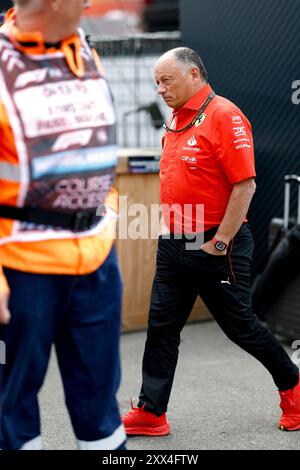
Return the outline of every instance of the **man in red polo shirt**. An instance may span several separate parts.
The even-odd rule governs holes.
[[[157,266],[152,292],[147,339],[143,361],[143,382],[137,408],[132,408],[122,419],[128,434],[160,436],[170,433],[170,426],[166,416],[166,412],[176,367],[181,331],[199,294],[217,322],[230,339],[262,363],[271,374],[280,392],[282,413],[278,426],[282,429],[293,430],[300,429],[300,394],[299,371],[280,344],[252,313],[250,297],[250,271],[253,248],[253,241],[246,217],[249,206],[255,190],[255,175],[253,141],[250,123],[238,107],[223,97],[216,96],[207,81],[207,73],[199,56],[190,48],[176,48],[164,54],[158,61],[155,68],[155,77],[159,93],[169,107],[173,108],[173,113],[164,135],[160,177],[165,230],[158,243]],[[188,242],[191,234],[196,235],[196,244]]]

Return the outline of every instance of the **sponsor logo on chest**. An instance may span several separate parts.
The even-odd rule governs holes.
[[[197,163],[197,158],[194,156],[182,156],[182,161],[189,163]]]
[[[192,135],[192,137],[187,141],[187,145],[189,146],[185,146],[184,145],[183,150],[187,150],[196,152],[202,150],[198,147],[196,147],[197,143],[197,141],[194,135]]]

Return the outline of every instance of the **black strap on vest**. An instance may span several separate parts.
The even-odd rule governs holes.
[[[1,218],[17,220],[34,224],[55,227],[70,230],[74,232],[79,232],[89,230],[92,226],[97,224],[101,220],[102,216],[97,216],[95,210],[80,211],[74,214],[51,212],[53,211],[46,211],[41,209],[26,207],[21,208],[12,206],[0,205],[0,216]]]

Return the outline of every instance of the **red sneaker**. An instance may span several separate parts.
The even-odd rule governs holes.
[[[130,435],[160,436],[164,436],[170,434],[170,425],[166,417],[166,413],[164,413],[158,417],[153,413],[149,411],[145,411],[144,408],[133,407],[133,405],[131,402],[131,410],[126,414],[122,416],[122,420],[127,434]]]
[[[281,400],[280,406],[283,412],[280,420],[278,425],[280,430],[293,431],[300,430],[300,377],[298,384],[292,389],[285,391],[279,391],[280,396]]]

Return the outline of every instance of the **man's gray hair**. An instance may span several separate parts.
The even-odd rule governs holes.
[[[201,59],[197,53],[193,49],[186,47],[179,47],[174,49],[173,50],[174,56],[178,64],[188,70],[193,67],[197,67],[199,70],[202,77],[204,81],[208,82],[208,74],[204,65]]]

